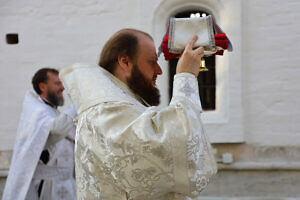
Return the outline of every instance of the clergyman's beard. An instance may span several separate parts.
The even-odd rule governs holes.
[[[59,98],[56,93],[52,92],[49,91],[48,94],[48,99],[49,103],[50,103],[55,106],[57,107],[58,106],[62,106],[64,103],[64,99],[63,97]]]
[[[141,72],[138,68],[136,64],[133,67],[130,78],[127,78],[127,82],[129,87],[133,92],[137,94],[150,105],[152,106],[156,106],[159,105],[160,101],[160,94],[158,89],[151,84],[153,83],[149,81],[148,82],[146,78]]]

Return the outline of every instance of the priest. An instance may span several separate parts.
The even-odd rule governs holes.
[[[74,145],[75,127],[73,121],[76,113],[72,107],[63,112],[59,112],[57,106],[62,106],[64,101],[62,92],[64,88],[58,76],[58,70],[50,68],[42,68],[36,72],[32,80],[32,84],[35,91],[28,91],[25,96],[14,148],[10,169],[2,197],[3,200],[20,200],[24,199],[33,200],[41,199],[54,200],[76,200],[76,188],[74,174]]]
[[[216,173],[216,165],[209,141],[203,130],[203,126],[201,122],[201,105],[199,97],[197,77],[199,72],[199,64],[204,52],[203,47],[193,48],[198,36],[193,37],[186,46],[185,50],[178,63],[174,80],[173,96],[169,105],[165,107],[158,107],[160,100],[160,93],[156,86],[157,76],[162,74],[152,37],[146,33],[135,29],[122,29],[116,33],[107,41],[102,50],[100,57],[99,65],[76,64],[61,71],[60,76],[78,112],[76,136],[75,155],[77,193],[79,199],[89,199],[118,200],[122,199],[143,200],[187,199],[196,198],[207,185],[211,176]]]

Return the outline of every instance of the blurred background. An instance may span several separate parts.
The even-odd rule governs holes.
[[[96,64],[103,45],[113,33],[123,28],[133,28],[142,30],[152,35],[157,47],[160,45],[170,17],[200,17],[212,14],[233,43],[234,52],[225,52],[223,56],[213,56],[205,59],[209,71],[199,74],[200,92],[203,109],[203,120],[207,134],[214,147],[219,170],[199,199],[216,200],[276,200],[289,200],[300,199],[300,63],[300,11],[300,0],[150,0],[78,0],[53,0],[49,1],[37,0],[20,1],[16,0],[0,0],[0,91],[1,95],[0,108],[0,196],[1,196],[10,164],[12,151],[25,92],[32,89],[31,78],[39,68],[46,67],[63,68],[77,62]],[[157,82],[161,92],[162,100],[161,107],[169,104],[172,88],[172,78],[177,60],[165,61],[162,55],[158,60],[164,72]]]

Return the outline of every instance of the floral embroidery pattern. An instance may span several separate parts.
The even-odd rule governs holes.
[[[209,177],[213,174],[212,165],[214,165],[214,161],[210,154],[205,136],[201,129],[199,113],[199,107],[192,100],[199,101],[196,85],[183,78],[179,83],[175,89],[180,93],[180,98],[173,100],[172,106],[166,110],[161,114],[155,111],[150,112],[142,110],[140,114],[133,106],[122,108],[124,104],[114,103],[107,103],[96,106],[86,111],[79,120],[77,136],[76,166],[77,186],[78,195],[79,199],[101,199],[105,200],[110,199],[114,200],[119,199],[141,199],[145,200],[156,199],[166,199],[167,192],[172,195],[174,187],[181,186],[192,195],[197,196],[207,185],[209,181]],[[178,131],[174,133],[179,124],[184,125],[185,132]],[[179,199],[183,199],[182,194],[174,194]],[[174,160],[174,156],[181,155],[180,159]],[[160,126],[164,119],[167,124]],[[140,132],[142,127],[146,131]],[[193,127],[188,125],[193,123]],[[190,97],[188,99],[181,97]],[[134,112],[138,112],[135,116]],[[182,117],[178,120],[178,116]],[[180,154],[179,151],[184,153]],[[132,117],[132,119],[126,119]]]
[[[155,183],[153,182],[159,180],[159,176],[156,176],[156,169],[153,167],[151,167],[143,170],[141,169],[136,169],[132,171],[132,178],[136,181],[140,183],[145,187],[151,186]]]
[[[189,137],[188,143],[187,147],[188,145],[187,151],[189,159],[193,160],[197,160],[197,156],[199,153],[201,149],[200,135],[196,135],[192,137]]]
[[[129,196],[138,194],[147,193],[145,196],[147,200],[150,196],[156,193],[153,187],[157,181],[163,179],[167,182],[171,182],[174,181],[170,175],[172,173],[166,171],[156,163],[148,159],[144,154],[149,154],[154,155],[158,152],[165,152],[162,147],[154,148],[150,147],[147,142],[135,142],[135,146],[131,143],[122,141],[124,142],[114,143],[111,145],[115,150],[120,149],[125,156],[118,156],[111,154],[107,159],[105,163],[107,169],[111,169],[111,173],[119,185],[120,185],[124,188],[128,188],[129,192]],[[146,163],[149,165],[153,165],[154,166],[143,169],[138,167]],[[162,157],[161,154],[156,157]],[[128,167],[133,170],[127,170]],[[154,154],[151,152],[155,152]]]
[[[185,82],[184,86],[181,88],[180,87],[180,91],[184,93],[185,95],[189,97],[190,96],[196,91],[190,86],[188,82]]]
[[[206,188],[209,181],[209,179],[205,176],[198,175],[197,179],[196,180],[196,189],[199,193],[200,192],[205,188]]]

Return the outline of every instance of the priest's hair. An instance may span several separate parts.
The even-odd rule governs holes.
[[[144,35],[148,37],[152,40],[153,40],[151,36],[147,33],[139,30],[133,29],[122,29],[114,34],[106,43],[103,48],[100,56],[99,63],[98,63],[100,67],[102,67],[108,71],[113,74],[116,67],[116,64],[120,55],[127,55],[131,60],[135,60],[136,54],[137,56],[138,44],[138,39],[137,35],[140,34]]]

